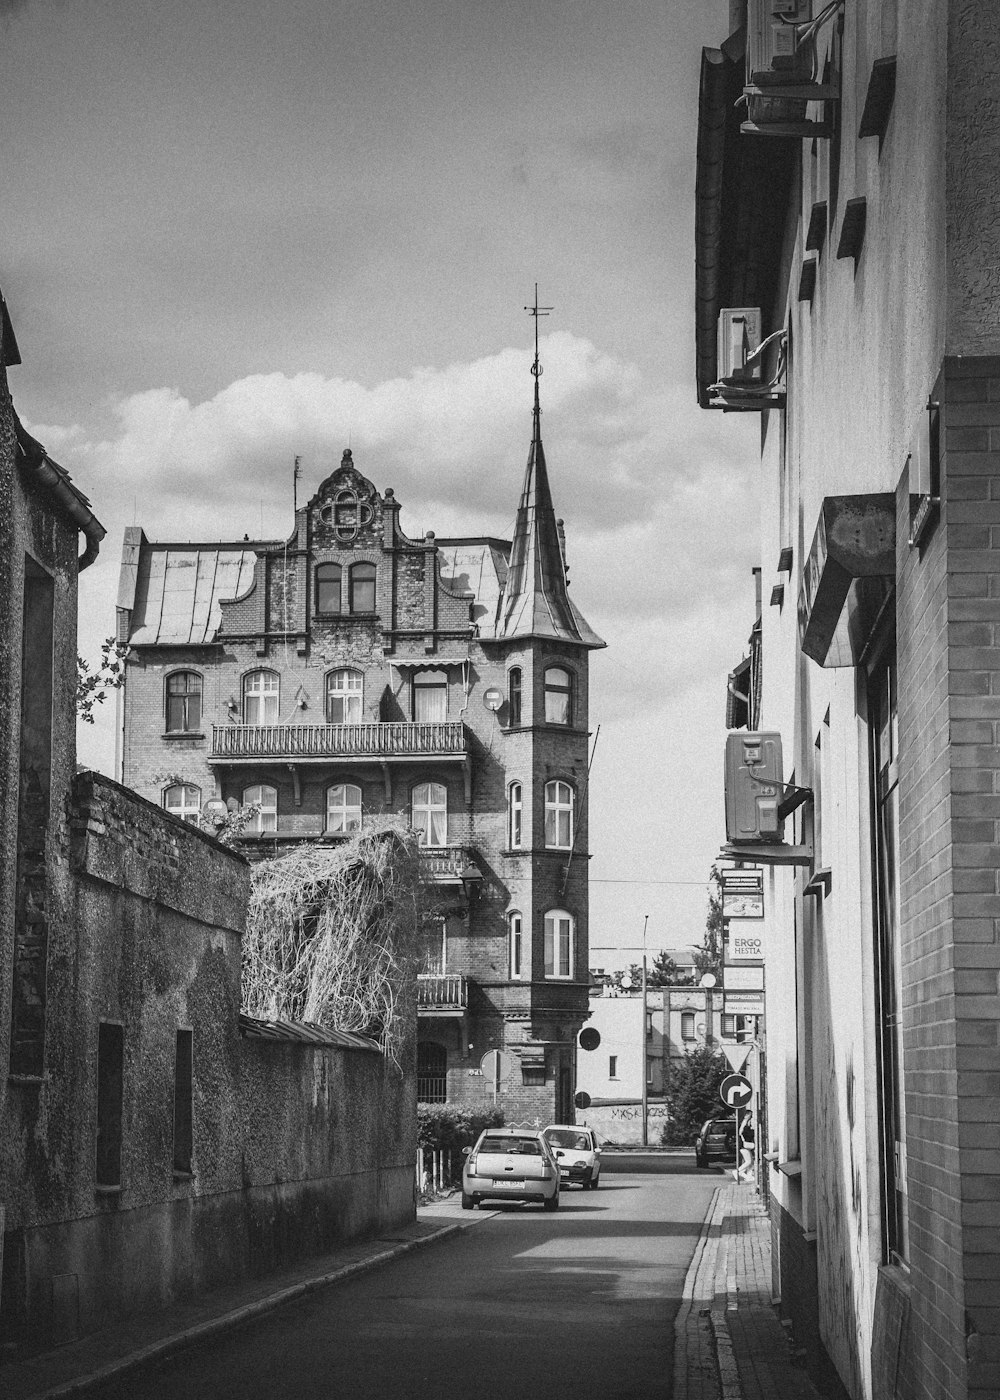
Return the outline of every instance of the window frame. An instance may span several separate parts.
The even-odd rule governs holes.
[[[202,803],[202,790],[199,785],[183,781],[170,783],[161,790],[161,805],[162,809],[181,820],[200,825],[200,819]],[[176,807],[168,805],[168,795],[179,790],[182,794],[182,800]],[[184,800],[189,792],[197,795],[193,806]]]
[[[244,807],[252,805],[259,805],[260,810],[254,814],[244,829],[246,834],[259,835],[277,835],[279,810],[278,789],[270,784],[260,783],[250,785],[242,790],[241,803]],[[263,795],[266,792],[273,794],[273,806],[266,804]],[[265,820],[273,816],[274,825],[265,825]],[[250,797],[254,792],[260,793],[261,797]]]
[[[350,565],[348,571],[348,608],[350,615],[370,616],[377,612],[377,565],[371,560],[358,560]],[[369,584],[371,589],[371,607],[362,607],[358,605],[358,590],[363,586],[367,587]]]
[[[190,735],[202,733],[204,694],[204,678],[201,672],[185,667],[169,672],[164,679],[164,723],[165,733],[169,735]],[[189,688],[180,695],[174,696],[171,692],[171,684],[181,678],[192,678],[197,681],[197,692],[193,691]],[[171,725],[171,700],[178,700],[182,701],[183,723],[177,727]],[[192,723],[190,716],[190,700],[196,697],[198,702],[197,721]]]
[[[575,673],[566,665],[554,664],[545,666],[543,674],[543,712],[545,724],[561,727],[572,727],[574,722],[576,679]],[[553,718],[550,714],[549,699],[561,696],[565,696],[565,718]],[[552,674],[557,672],[566,677],[566,685],[553,683],[549,679]]]
[[[680,1014],[680,1038],[682,1042],[693,1042],[697,1040],[697,1030],[696,1013],[693,1011],[682,1011]],[[690,1032],[689,1034],[686,1027],[690,1027]]]
[[[608,1056],[608,1076],[609,1080],[618,1080],[618,1075],[617,1071],[618,1065],[618,1054]]]
[[[509,669],[507,677],[508,727],[513,728],[520,727],[522,723],[523,707],[523,671],[521,666],[514,666]]]
[[[576,793],[573,784],[563,778],[551,778],[545,784],[543,793],[544,803],[544,849],[568,851],[573,849],[575,838],[575,801]],[[560,835],[561,817],[568,815],[568,839],[564,842],[559,839]],[[568,802],[560,801],[558,788],[565,788],[569,795]],[[550,798],[550,789],[556,790],[554,797]]]
[[[523,917],[520,910],[510,910],[507,915],[508,933],[508,974],[509,980],[524,980],[525,974],[524,961]]]
[[[335,726],[343,724],[362,723],[364,716],[364,672],[355,667],[337,667],[327,672],[324,681],[324,716],[326,724]],[[335,698],[343,699],[345,703],[345,718],[338,720],[331,718],[331,701]],[[335,690],[332,684],[335,677],[357,677],[361,681],[357,687],[342,686]],[[356,708],[357,716],[350,716],[350,708]],[[352,702],[356,699],[356,707]]]
[[[322,616],[340,616],[344,610],[343,567],[338,563],[331,561],[325,561],[316,565],[314,572],[314,593],[316,614]],[[335,573],[337,607],[322,606],[321,598],[321,590],[323,586],[330,587]],[[325,571],[332,576],[328,579],[321,576]]]
[[[523,785],[520,780],[514,780],[508,784],[507,795],[507,844],[509,850],[523,850],[524,822]]]
[[[414,723],[444,723],[448,721],[449,703],[449,680],[447,671],[443,668],[437,667],[417,671],[412,675],[410,684],[411,694],[411,713]],[[418,695],[423,697],[431,695],[443,698],[442,714],[431,717],[419,714],[417,699]],[[436,678],[429,682],[430,677]]]
[[[543,918],[543,940],[544,976],[546,980],[571,981],[575,979],[576,940],[575,917],[562,907],[546,911]],[[563,924],[566,928],[565,959],[563,955]],[[564,965],[566,970],[561,970]]]
[[[281,682],[280,673],[272,668],[262,668],[258,667],[243,674],[241,688],[241,718],[244,726],[259,727],[280,723],[280,704]],[[248,706],[251,701],[256,701],[262,713],[266,702],[273,696],[274,718],[262,716],[254,720],[248,719]],[[253,688],[252,683],[258,678],[273,677],[276,683],[272,686]]]
[[[447,849],[448,845],[449,797],[447,785],[435,780],[426,780],[412,786],[410,790],[410,821],[412,829],[417,833],[419,847],[431,850]],[[428,839],[432,822],[431,815],[435,812],[443,812],[443,840],[432,844]],[[436,789],[444,795],[443,803],[432,803],[431,796],[431,789]],[[418,811],[425,812],[428,819],[425,826],[417,826],[416,815]],[[426,803],[417,803],[417,794],[427,788],[428,796]]]
[[[363,819],[363,793],[359,784],[350,782],[337,782],[327,786],[325,790],[325,819],[324,835],[348,835],[354,831],[360,830]],[[343,825],[334,826],[331,821],[331,814],[342,814],[344,818]],[[332,802],[332,795],[339,791],[343,793],[343,799],[339,805]],[[348,801],[348,795],[351,791],[357,794],[357,803]],[[349,814],[357,812],[356,821],[351,822]]]

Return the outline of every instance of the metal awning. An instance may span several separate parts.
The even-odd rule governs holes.
[[[892,492],[824,498],[812,544],[804,565],[798,605],[800,650],[823,667],[852,667],[860,664],[874,631],[895,589],[896,507]]]

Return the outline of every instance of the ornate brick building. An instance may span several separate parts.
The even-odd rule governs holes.
[[[588,1011],[587,871],[588,655],[603,644],[569,600],[561,528],[553,510],[541,437],[536,376],[533,434],[513,542],[491,538],[409,539],[399,527],[399,504],[390,488],[381,493],[355,466],[350,450],[297,516],[289,539],[191,544],[151,542],[137,526],[126,531],[119,601],[119,638],[129,644],[123,720],[123,781],[173,812],[188,818],[242,804],[258,808],[246,841],[271,854],[296,840],[337,841],[374,813],[400,813],[418,833],[424,874],[423,971],[420,980],[419,1098],[470,1103],[498,1096],[509,1117],[570,1118],[575,1088],[575,1036]],[[502,1052],[482,1070],[486,1051]]]

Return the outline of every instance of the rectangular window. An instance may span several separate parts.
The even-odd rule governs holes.
[[[617,1078],[617,1056],[609,1056],[609,1078],[613,1079]]]
[[[646,1080],[647,1086],[652,1084],[653,1080],[653,1060],[648,1058],[646,1059]]]
[[[509,975],[511,979],[518,979],[522,978],[523,956],[523,942],[522,919],[520,913],[512,913],[509,917]]]
[[[122,1024],[101,1022],[98,1029],[96,1177],[96,1183],[99,1188],[118,1188],[121,1184],[122,1119],[123,1087],[124,1031]]]
[[[551,978],[571,978],[573,971],[573,920],[569,914],[561,911],[546,914],[544,921],[544,976]]]
[[[173,1169],[176,1174],[187,1175],[192,1174],[193,1142],[193,1032],[189,1029],[177,1029],[175,1044],[173,1154]]]
[[[415,674],[413,681],[413,718],[415,722],[443,722],[447,720],[448,712],[448,688],[446,674],[441,671],[429,671]]]
[[[723,1013],[721,1017],[721,1023],[720,1032],[723,1039],[734,1039],[736,1035],[736,1015]]]
[[[681,1015],[681,1036],[683,1041],[694,1041],[696,1037],[695,1014],[692,1012],[683,1012]]]

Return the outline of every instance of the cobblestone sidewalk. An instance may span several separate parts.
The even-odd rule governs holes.
[[[771,1302],[770,1232],[767,1214],[753,1186],[733,1184],[719,1187],[685,1282],[684,1297],[675,1322],[675,1357],[672,1400],[818,1400],[818,1394],[803,1370],[793,1365],[787,1335]]]

